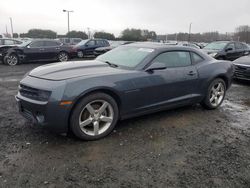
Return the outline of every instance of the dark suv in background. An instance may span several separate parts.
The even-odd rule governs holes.
[[[96,50],[94,49],[101,47],[105,47],[110,46],[109,42],[107,40],[103,39],[87,39],[89,40],[84,40],[79,43],[78,44],[74,46],[74,50],[77,52],[77,56],[80,58],[83,58],[84,56],[95,55],[94,51]]]
[[[8,65],[12,65],[12,66],[22,62],[46,61],[68,61],[69,58],[73,57],[74,53],[75,53],[73,47],[64,44],[58,41],[46,39],[43,39],[39,40],[34,40],[25,42],[15,47],[11,48],[7,50],[6,54],[2,55],[4,56],[4,63]]]
[[[224,60],[228,60],[232,61],[242,56],[247,55],[250,53],[250,49],[248,45],[244,43],[240,42],[228,41],[218,41],[210,43],[202,49],[212,57],[216,58],[214,59]]]

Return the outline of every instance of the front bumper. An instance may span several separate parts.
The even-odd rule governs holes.
[[[38,85],[41,87],[38,89],[45,89],[50,90],[46,87],[54,88],[48,101],[40,101],[25,97],[20,92],[15,96],[18,106],[20,114],[35,125],[37,126],[44,127],[54,132],[59,133],[68,133],[68,123],[70,108],[69,106],[60,106],[60,104],[65,85],[60,82],[54,82],[46,80],[31,77],[27,75],[21,82],[21,84],[33,87],[32,86]]]
[[[20,114],[29,121],[36,126],[43,127],[57,133],[67,133],[68,131],[68,113],[65,106],[65,108],[60,107],[59,104],[41,103],[40,104],[31,100],[23,98],[20,94],[19,94],[15,96]]]
[[[237,64],[234,64],[235,68],[234,79],[236,79],[250,81],[250,66],[241,65]]]

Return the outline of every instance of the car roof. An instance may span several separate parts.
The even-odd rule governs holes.
[[[145,48],[151,48],[157,50],[183,50],[196,51],[198,51],[193,48],[185,46],[175,45],[167,44],[163,43],[149,42],[137,42],[133,43],[125,45],[123,46],[131,46]]]
[[[38,41],[51,41],[60,42],[60,41],[52,39],[31,39],[33,40],[29,40],[33,42]]]

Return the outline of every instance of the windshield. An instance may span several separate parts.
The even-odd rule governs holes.
[[[76,46],[81,46],[86,44],[89,40],[82,40],[82,41],[76,44]]]
[[[204,49],[215,50],[220,50],[224,49],[224,47],[229,43],[227,42],[215,42],[211,43],[204,47]]]
[[[17,46],[24,47],[28,45],[32,42],[30,39],[29,41],[25,41],[22,43]]]
[[[114,49],[98,57],[97,60],[105,62],[109,62],[116,65],[120,66],[127,67],[131,68],[136,66],[144,60],[148,55],[154,51],[154,49],[146,48],[134,47],[122,46]]]

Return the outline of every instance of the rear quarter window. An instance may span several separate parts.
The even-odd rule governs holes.
[[[191,55],[193,64],[197,64],[203,62],[204,60],[201,56],[196,53],[192,52],[191,51]]]

